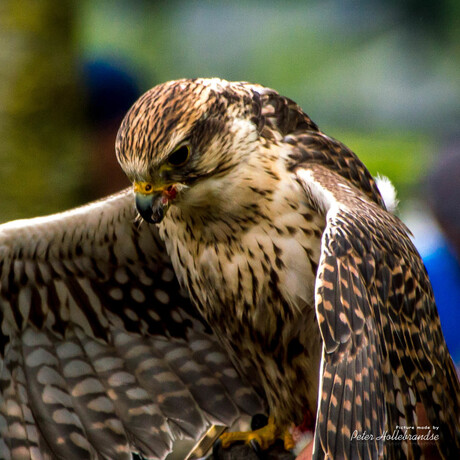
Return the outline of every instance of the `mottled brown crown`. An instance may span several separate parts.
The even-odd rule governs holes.
[[[118,160],[128,175],[135,175],[140,170],[152,169],[168,155],[176,146],[185,141],[190,141],[197,147],[203,146],[218,132],[222,132],[222,127],[232,117],[239,116],[246,117],[252,110],[252,94],[240,83],[232,83],[218,79],[173,80],[157,86],[148,91],[134,104],[125,117],[119,130],[116,142],[116,152]]]

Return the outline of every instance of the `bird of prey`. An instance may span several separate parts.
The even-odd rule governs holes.
[[[427,453],[439,458],[457,458],[460,447],[460,385],[444,341],[428,276],[403,224],[387,210],[374,179],[352,151],[323,133],[295,102],[259,85],[215,79],[174,80],[151,89],[135,103],[122,122],[115,147],[118,159],[134,188],[82,208],[55,216],[16,222],[0,227],[1,284],[0,289],[0,453],[7,458],[129,458],[130,450],[148,458],[163,458],[175,437],[198,437],[209,423],[231,424],[244,412],[251,415],[268,408],[270,424],[285,428],[314,420],[314,458],[413,459]],[[419,425],[428,423],[430,431],[422,440]],[[135,219],[134,202],[141,219]]]

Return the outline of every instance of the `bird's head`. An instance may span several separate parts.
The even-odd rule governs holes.
[[[212,203],[212,197],[202,195],[209,192],[225,194],[224,185],[220,180],[249,156],[258,138],[257,126],[252,120],[257,110],[251,85],[240,83],[232,83],[218,79],[200,79],[171,81],[157,86],[146,93],[134,104],[125,117],[119,130],[116,142],[117,159],[134,186],[137,210],[145,220],[152,223],[160,223],[171,204],[188,208],[199,207],[201,203]],[[203,187],[206,181],[215,181],[214,187]]]

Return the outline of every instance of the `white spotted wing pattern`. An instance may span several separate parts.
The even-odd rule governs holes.
[[[132,191],[127,190],[104,200],[54,216],[13,222],[0,227],[0,459],[130,459],[133,451],[147,458],[163,459],[170,450],[174,439],[199,438],[211,422],[229,426],[243,414],[262,411],[262,404],[251,388],[243,383],[208,326],[200,317],[179,286],[155,227],[135,222]]]

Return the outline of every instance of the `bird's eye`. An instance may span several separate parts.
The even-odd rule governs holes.
[[[169,164],[176,167],[184,165],[188,160],[190,155],[190,146],[188,145],[183,145],[178,148],[169,156],[168,160],[168,164]]]

